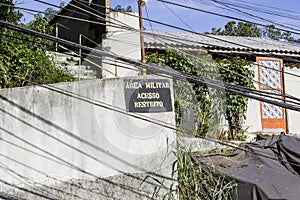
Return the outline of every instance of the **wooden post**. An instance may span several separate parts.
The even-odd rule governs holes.
[[[105,3],[105,7],[108,8],[110,7],[110,0],[106,0]]]
[[[142,63],[145,63],[146,62],[145,55],[144,41],[143,28],[142,13],[142,9],[141,0],[138,0],[138,4],[139,18],[139,23],[140,33],[140,37],[141,53],[141,59]],[[146,75],[146,69],[144,68],[142,68],[142,75]]]
[[[79,50],[79,58],[78,73],[78,80],[80,80],[80,76],[81,64],[82,51],[80,47]],[[80,34],[79,37],[79,43],[81,47],[82,44],[82,34]]]
[[[56,21],[55,26],[55,35],[57,39],[58,37],[58,24]],[[55,49],[57,53],[58,50],[58,43],[56,41]]]

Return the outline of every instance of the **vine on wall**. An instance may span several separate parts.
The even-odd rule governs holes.
[[[213,100],[212,96],[216,95],[216,92],[212,90],[205,85],[201,85],[196,83],[189,82],[185,80],[180,80],[176,79],[174,82],[175,110],[176,116],[176,123],[178,127],[184,126],[185,116],[193,114],[195,121],[190,123],[194,131],[196,136],[205,137],[209,130],[213,129],[216,123],[212,123],[212,119],[217,116],[212,108],[217,106]],[[192,57],[188,57],[182,53],[175,52],[171,50],[167,50],[161,54],[152,54],[147,56],[147,61],[151,63],[156,63],[163,66],[172,68],[172,69],[199,76],[207,77],[212,78],[216,76],[216,68],[211,67],[211,55],[209,55],[205,52],[199,52],[196,56],[200,59],[195,59]]]
[[[222,113],[228,123],[228,130],[226,135],[226,139],[233,140],[240,140],[244,139],[244,132],[243,125],[246,115],[248,99],[242,96],[231,93],[225,93],[224,98],[220,98],[220,93],[207,87],[205,84],[201,85],[196,83],[188,82],[184,80],[174,80],[175,109],[176,117],[176,123],[179,128],[182,124],[184,119],[184,113],[189,113],[192,109],[194,112],[195,134],[196,136],[205,137],[209,131],[216,131],[218,130]],[[175,52],[171,50],[167,50],[163,53],[159,54],[151,54],[147,56],[147,62],[154,63],[187,73],[212,79],[217,79],[222,80],[225,82],[250,88],[254,88],[253,81],[254,73],[244,61],[237,57],[231,60],[227,59],[212,61],[212,56],[202,51],[198,53],[197,58],[192,57],[188,57],[182,53]]]
[[[227,139],[232,140],[244,140],[245,138],[244,132],[247,131],[243,127],[244,122],[246,118],[246,114],[248,102],[248,98],[227,91],[226,95],[225,108],[226,108],[225,113],[225,118],[228,123],[228,130]],[[222,77],[223,81],[235,85],[243,86],[249,88],[254,88],[253,80],[254,76],[254,71],[250,68],[249,64],[244,61],[238,57],[229,60],[229,59],[218,60],[216,63],[220,66],[220,74]]]

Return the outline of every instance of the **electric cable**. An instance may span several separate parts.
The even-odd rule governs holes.
[[[22,38],[18,38],[18,37],[0,33],[0,37],[4,39],[5,40],[19,44],[23,44],[28,43],[28,47],[32,47],[32,43],[39,45],[41,45],[42,46],[38,46],[34,45],[37,47],[47,51],[52,51],[56,48],[55,47],[48,44],[34,41],[32,41]],[[131,68],[127,66],[121,65],[122,63],[125,64],[124,62],[117,62],[117,61],[110,58],[106,58],[108,61],[102,61],[103,63],[113,65],[118,67],[135,71],[139,71],[137,69]],[[103,58],[100,56],[94,55],[82,52],[82,55],[88,56],[96,58]],[[74,51],[68,50],[72,53],[68,53],[64,52],[63,54],[71,56],[74,56],[79,57],[78,54],[74,54]],[[6,38],[2,37],[3,36],[11,38],[16,39],[16,40],[10,40]],[[25,43],[21,42],[23,43],[16,41],[17,40],[21,40],[25,42]],[[44,47],[45,45],[46,47],[46,48]],[[108,62],[109,60],[111,62]],[[116,64],[119,63],[121,64]]]
[[[79,21],[84,22],[90,23],[98,25],[106,25],[106,23],[105,22],[95,21],[84,19],[76,17],[66,16],[67,15],[54,14],[50,14],[52,15],[68,19],[71,19]],[[48,12],[35,10],[32,9],[19,7],[17,6],[12,6],[16,9],[28,11],[35,12],[42,14],[46,14]],[[120,27],[112,25],[109,25],[113,27],[120,28]],[[8,5],[6,4],[0,3],[0,5]]]
[[[87,98],[69,91],[63,90],[54,86],[48,85],[44,85],[34,84],[36,85],[61,94],[87,102],[91,103],[98,106],[105,108],[131,116],[156,124],[175,131],[179,131],[173,126],[169,126],[164,123],[150,120],[146,116],[138,115],[135,113],[129,113],[126,111],[111,105],[95,100]],[[258,155],[268,158],[276,160],[276,158],[271,157],[264,154],[253,152],[238,146],[233,145],[235,144],[230,144],[226,142],[218,141],[214,139],[207,138],[203,138],[199,137],[202,139],[217,143],[223,145],[227,146],[244,151]],[[14,135],[16,137],[20,139],[18,140],[25,141],[21,138],[20,138],[12,133],[9,133]],[[297,165],[295,163],[287,162],[288,163],[293,165]],[[3,129],[0,126],[0,130],[4,130],[6,133],[7,131]],[[20,77],[14,76],[18,79]],[[14,75],[9,75],[12,76]]]
[[[166,4],[165,3],[165,5],[166,5]],[[148,16],[148,18],[149,18],[149,17]]]
[[[279,16],[283,18],[289,19],[298,20],[300,15],[299,16],[300,12],[289,10],[282,8],[273,7],[268,5],[264,5],[251,2],[243,1],[235,2],[227,1],[225,0],[224,3],[241,8],[258,12],[274,16]],[[295,14],[297,15],[292,15]],[[266,9],[267,8],[269,9]],[[278,12],[279,11],[281,12]]]
[[[245,78],[250,80],[251,79],[247,77],[231,70],[225,68],[220,66],[218,66],[219,68],[230,72],[241,77]],[[281,73],[283,71],[275,69],[261,65],[260,65],[261,67],[277,71]],[[295,100],[296,100],[300,101],[300,99],[287,94],[284,94],[284,96],[292,98]],[[253,82],[260,84],[262,86],[268,86],[264,84],[259,82],[260,81],[253,80]],[[167,40],[171,40],[168,38],[164,39]],[[259,65],[255,63],[253,63],[256,65]],[[233,58],[235,57],[231,57],[229,58]],[[175,39],[174,42],[176,42]],[[270,86],[267,87],[270,88]],[[196,58],[198,57],[193,57]],[[248,62],[250,63],[249,60]],[[293,75],[295,74],[290,74]],[[297,76],[296,74],[295,76]],[[282,98],[281,96],[280,98]],[[201,72],[201,69],[200,70]]]
[[[147,5],[145,5],[145,9],[147,16],[148,19],[150,19],[148,10]],[[149,20],[148,23],[149,23],[152,33],[153,31],[153,27],[151,22]]]
[[[97,4],[91,3],[93,5],[104,8],[106,7]],[[125,12],[124,14],[130,15],[134,17],[138,17],[129,13],[127,13]],[[188,30],[183,30],[185,31],[201,35],[201,34],[193,32]],[[241,46],[241,44],[233,43],[231,41],[231,43],[236,45]],[[97,13],[101,13],[97,10],[93,9],[91,9],[97,12]],[[162,25],[169,26],[166,24],[160,24]],[[230,41],[222,40],[225,42],[229,42]],[[180,30],[180,27],[176,27],[176,28]],[[218,38],[213,38],[219,40],[221,39]],[[76,2],[78,2],[78,0],[73,0]],[[207,35],[203,35],[202,33],[202,35],[207,37]],[[147,20],[149,20],[144,18],[142,19]],[[158,23],[160,22],[155,21],[153,21]],[[40,1],[38,2],[42,2],[44,1]],[[119,23],[121,22],[117,20]],[[152,21],[154,20],[150,20],[151,22]],[[248,48],[252,48],[250,47],[248,47]],[[64,2],[63,0],[62,2]],[[173,28],[175,28],[174,26]],[[247,49],[247,45],[246,47]]]
[[[185,22],[180,16],[176,14],[177,13],[173,11],[167,4],[163,2],[163,5],[175,16],[188,28],[192,31],[194,31],[192,27]],[[149,20],[149,17],[148,18]]]
[[[296,31],[300,31],[299,29],[293,28],[297,26],[294,25],[293,27],[288,26],[284,24],[279,23],[273,20],[266,19],[266,18],[251,14],[251,13],[243,11],[239,9],[226,4],[226,3],[218,1],[219,0],[211,0],[213,1],[228,8],[243,14],[251,17],[255,19],[255,18],[260,20],[263,21],[268,22],[275,25],[281,26],[281,27]]]
[[[16,117],[17,116],[13,116],[12,114],[5,111],[4,111],[6,115],[12,116],[13,117],[20,122],[28,127],[32,128],[41,133],[56,141],[73,150],[93,160],[102,165],[104,165],[110,168],[111,169],[113,169],[118,172],[122,174],[126,174],[127,173],[123,171],[118,169],[119,168],[114,167],[110,164],[108,162],[102,161],[97,158],[96,157],[89,154],[78,148],[77,148],[70,144],[51,134],[43,130],[32,125],[31,123]]]
[[[271,15],[278,17],[278,16],[287,19],[298,20],[299,18],[299,16],[293,16],[289,14],[291,13],[280,13],[272,11],[265,10],[258,8],[244,5],[244,4],[239,3],[235,3],[228,1],[223,1],[221,2],[217,0],[208,0],[214,2],[214,5],[213,3],[209,4],[209,5],[222,9],[239,14],[253,18],[260,18],[261,21],[270,21],[272,20],[265,18],[267,17],[260,17],[251,13],[240,10],[242,11],[240,12],[235,9],[244,9],[247,11],[252,10],[252,11],[266,14]],[[203,4],[208,4],[203,1],[195,0],[193,1]],[[272,21],[275,23],[277,23],[280,24],[278,25],[283,27],[284,25],[277,21]],[[299,27],[292,24],[284,23],[287,25],[295,27]],[[219,6],[219,5],[223,5],[224,6]]]
[[[44,1],[40,0],[32,0],[36,2],[37,2],[50,6],[57,8],[61,10],[64,10],[72,12],[76,14],[78,14],[82,16],[89,17],[89,15],[85,13],[74,10],[68,9],[65,7],[58,6],[54,4]]]
[[[47,12],[37,11],[39,10],[28,9],[19,7],[13,6],[14,8],[19,9],[31,10],[31,11],[45,14]],[[48,3],[40,0],[37,0],[37,2],[44,3],[47,5],[55,6],[59,8],[62,8],[53,4]],[[52,14],[52,15],[57,16],[69,17],[67,16],[65,16],[56,14]],[[75,10],[66,9],[69,11],[70,11],[74,12],[74,11]],[[6,5],[8,4],[4,4],[0,3],[0,5]],[[91,23],[96,21],[90,21]],[[117,41],[121,42],[120,40]],[[97,44],[94,42],[93,42],[93,43]],[[75,12],[76,13],[77,13],[79,12]],[[75,20],[77,19],[76,17]],[[121,26],[120,28],[122,28]]]
[[[254,22],[247,20],[241,19],[236,17],[228,16],[230,15],[225,15],[209,11],[207,11],[202,9],[196,8],[189,6],[181,4],[168,1],[164,0],[155,0],[161,2],[162,2],[173,5],[184,8],[197,11],[199,12],[203,12],[205,13],[214,15],[226,18],[231,19],[248,23],[254,24],[265,27],[268,27],[268,25],[263,24]],[[284,29],[282,28],[276,28],[276,29],[281,31],[290,32],[297,35],[300,35],[300,32],[298,32],[294,30],[293,31]]]
[[[44,194],[39,194],[41,193],[34,191],[36,190],[27,189],[12,183],[10,183],[4,180],[0,179],[0,182],[5,185],[8,185],[9,186],[25,192],[30,193],[36,196],[50,200],[58,200],[56,199],[51,198]]]
[[[1,127],[0,126],[0,130],[1,130],[7,134],[11,135],[12,136],[18,140],[48,155],[66,164],[73,169],[90,176],[94,178],[105,182],[112,185],[125,189],[129,190],[136,194],[140,194],[140,192],[135,190],[137,189],[136,188],[125,186],[122,185],[122,184],[111,181],[104,178],[102,178],[94,174],[83,169],[76,165],[71,162],[67,161],[60,157],[56,155],[51,152],[44,149],[36,145],[31,143],[31,142],[26,140],[15,134]],[[154,175],[156,173],[145,172],[148,174]],[[163,177],[165,176],[161,176],[159,177]],[[0,181],[1,183],[1,178]],[[175,180],[174,178],[173,180]]]
[[[74,43],[62,40],[48,35],[46,38],[46,34],[40,34],[42,33],[37,34],[38,32],[26,29],[0,20],[0,24],[6,26],[4,27],[9,28],[14,30],[18,30],[21,32],[25,32],[26,34],[39,35],[44,38],[52,40],[57,41],[59,40],[60,42],[64,41],[65,43],[72,44],[76,46]],[[102,107],[110,109],[114,111],[130,115],[136,117],[136,115],[132,115],[132,113],[129,114],[128,112],[116,109],[116,108],[113,109],[107,105],[100,104],[96,104]],[[40,87],[45,87],[58,92],[75,98],[76,96],[75,94],[69,93],[63,93],[48,86],[44,85]],[[126,59],[129,61],[134,64],[142,65],[142,67],[144,67],[149,66],[146,64],[137,62],[137,61],[130,60]],[[218,87],[218,85],[216,85],[210,84],[211,88],[213,86],[217,89],[222,89],[231,92],[231,91],[230,89],[226,88]],[[161,67],[156,68],[153,64],[152,68],[161,72],[170,72],[167,70],[163,70],[159,68]],[[167,126],[164,124],[160,124],[157,122],[149,121],[148,119],[148,122],[157,123],[162,126],[171,128],[172,129],[176,130],[176,128]],[[180,78],[183,74],[179,72],[175,72],[171,75],[175,75],[175,76]],[[275,104],[275,102],[270,101],[266,99],[263,101]],[[124,60],[126,60],[125,58],[119,57],[119,59]],[[223,143],[223,144],[228,146],[230,144]],[[141,119],[142,117],[141,116],[137,117],[137,118]],[[190,80],[194,77],[191,75]],[[213,142],[216,142],[216,140],[211,140]],[[238,93],[237,91],[232,91],[233,92]],[[205,138],[206,140],[210,140],[210,139]],[[236,149],[237,147],[232,146]],[[87,48],[88,50],[88,47],[84,47]],[[254,98],[257,99],[257,97]],[[20,77],[15,77],[18,78]],[[69,91],[64,91],[67,92]]]
[[[197,35],[201,35],[205,37],[207,37],[218,40],[229,43],[240,46],[242,46],[241,44],[236,43],[228,41],[223,39],[223,40],[219,38],[214,37],[209,35],[203,34],[199,34],[199,33],[184,29],[183,29],[184,31],[196,34]],[[210,44],[197,42],[197,43],[205,45],[206,44],[206,45],[210,45]],[[175,28],[183,30],[181,29],[183,28],[177,27],[172,27]],[[252,49],[252,48],[247,46],[243,46],[244,47],[250,49],[248,48]],[[173,26],[171,25],[165,24],[161,24],[167,26]],[[93,21],[87,20],[88,23],[90,21],[91,23],[95,21]],[[70,18],[76,20],[78,20],[76,19],[78,18]],[[126,29],[124,30],[129,30],[129,28],[124,28]],[[67,17],[68,19],[68,16],[64,16],[62,17]],[[99,23],[97,23],[103,25],[105,24]],[[138,17],[134,15],[133,15],[131,16]],[[125,27],[118,27],[119,28],[123,28]],[[124,13],[130,15],[132,14]],[[80,22],[80,20],[83,21],[80,19],[78,19]],[[116,26],[112,26],[115,27],[117,28]],[[216,46],[217,48],[217,45],[213,45]],[[154,20],[149,20],[152,21]],[[100,6],[99,4],[98,6]],[[159,23],[158,21],[157,23]],[[130,28],[132,28],[131,26]],[[139,32],[138,30],[137,32]]]
[[[261,99],[262,98],[256,97],[254,98],[258,99],[257,98]],[[216,87],[216,86],[215,85],[215,87]],[[221,88],[222,88],[222,87],[221,86]],[[223,89],[224,89],[224,88],[223,87]],[[228,89],[227,88],[227,90],[228,90]]]
[[[174,72],[172,73],[168,70],[160,67],[147,65],[148,64],[143,64],[131,59],[127,59],[123,57],[117,56],[107,53],[104,52],[100,50],[97,50],[100,54],[105,55],[109,57],[115,58],[120,60],[127,61],[132,64],[136,65],[138,67],[142,67],[147,68],[151,70],[153,68],[159,72],[164,73],[171,73],[171,75],[174,75],[179,77],[180,78],[186,78],[194,82],[198,82],[199,84],[203,84],[214,88],[230,92],[235,92],[241,94],[242,96],[254,98],[255,99],[264,101],[268,103],[272,103],[276,105],[298,110],[295,106],[291,105],[282,104],[278,102],[273,102],[258,96],[254,96],[249,94],[246,94],[240,91],[235,91],[234,88],[238,87],[227,83],[222,83],[226,86],[221,86],[219,85],[220,83],[212,80],[201,77],[200,81],[199,78],[191,75],[182,74],[181,72]],[[93,50],[89,47],[79,45],[75,43],[58,38],[45,34],[40,33],[36,31],[30,30],[13,24],[6,22],[0,20],[0,25],[2,25],[7,28],[22,32],[26,34],[29,34],[41,37],[45,39],[51,40],[57,42],[59,42],[69,46],[80,48],[87,50]],[[240,86],[239,86],[239,88],[244,88]]]
[[[58,200],[60,199],[58,195],[54,193],[61,193],[65,195],[70,195],[76,198],[82,199],[84,199],[79,196],[63,190],[58,189],[54,187],[49,186],[44,184],[38,183],[32,183],[27,180],[27,177],[25,177],[19,173],[16,172],[7,166],[2,162],[0,160],[0,169],[1,167],[4,172],[4,170],[11,176],[15,179],[17,179],[20,181],[29,188],[31,188],[35,187],[35,191],[39,194],[47,196],[50,198]],[[46,188],[52,190],[53,190],[53,192],[49,192],[49,190],[45,191],[42,190],[46,190],[44,188]],[[43,188],[39,188],[41,187],[45,187]],[[38,185],[39,187],[37,187]],[[25,188],[24,186],[23,188]]]
[[[6,143],[11,145],[19,149],[33,154],[38,156],[42,158],[45,158],[60,165],[62,165],[66,167],[70,167],[70,165],[69,165],[64,162],[58,161],[60,160],[54,159],[52,158],[42,154],[29,149],[22,146],[19,145],[21,144],[16,144],[10,141],[3,138],[0,138],[0,140],[1,140]],[[46,176],[48,178],[54,178],[52,177],[51,177],[45,173],[37,169],[35,169],[31,167],[12,158],[2,154],[0,154],[0,156],[4,157],[28,168],[30,168],[35,171]],[[128,176],[142,181],[143,180],[138,177],[133,176],[135,175],[130,175],[126,173],[123,175]],[[12,115],[12,114],[1,109],[5,114]],[[152,182],[144,181],[150,184],[157,185],[154,183],[150,183]],[[22,121],[23,124],[24,122],[24,120],[20,120]],[[62,180],[56,179],[57,180],[61,181]],[[30,146],[32,146],[31,144]]]
[[[97,6],[105,8],[106,7],[99,5],[91,3],[93,4],[91,5],[97,5]],[[125,14],[130,15],[136,17],[138,17],[129,13],[125,13]],[[169,26],[166,24],[160,24],[162,25]],[[38,0],[39,2],[43,2],[44,1]],[[184,31],[191,32],[191,31],[184,30]],[[235,44],[240,46],[242,44]],[[94,9],[90,9],[95,11],[97,10]],[[85,11],[84,10],[84,9],[81,8],[81,10]],[[96,12],[100,14],[100,12],[98,11]],[[160,22],[155,21],[154,22],[158,23]],[[79,1],[75,0],[75,2],[77,2]],[[95,16],[99,17],[100,16],[95,15]],[[148,19],[142,18],[145,20],[146,20]],[[81,5],[86,6],[84,4]],[[225,41],[223,42],[227,42],[229,41]],[[65,1],[60,0],[63,2]],[[149,21],[154,21],[152,20],[151,20]],[[193,32],[191,33],[196,33],[194,32]],[[91,13],[90,11],[89,13]],[[178,26],[177,28],[179,28]],[[204,36],[206,36],[205,34]]]

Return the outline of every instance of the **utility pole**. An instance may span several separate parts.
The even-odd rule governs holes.
[[[80,75],[81,68],[81,64],[82,54],[82,50],[83,49],[79,48],[79,56],[78,71],[78,80],[80,80],[80,77],[81,73]],[[82,34],[79,34],[79,43],[81,47],[82,44]]]
[[[142,63],[145,63],[146,62],[145,55],[144,40],[143,29],[142,12],[142,7],[146,4],[148,0],[138,0],[138,4],[139,18],[140,37],[141,53],[141,59]],[[146,69],[144,68],[142,68],[142,75],[146,75]]]
[[[58,24],[56,21],[55,26],[55,37],[58,38]],[[55,45],[55,49],[57,55],[58,49],[58,43],[56,41]]]

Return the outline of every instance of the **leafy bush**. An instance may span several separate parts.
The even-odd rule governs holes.
[[[23,34],[19,32],[0,27],[0,33],[1,37],[0,46],[0,88],[15,87],[30,85],[33,83],[44,84],[75,80],[72,76],[55,66],[55,64],[47,54],[46,51],[54,45],[50,42],[41,38]],[[9,7],[1,6],[0,12],[2,13],[0,18],[9,22],[24,26],[27,28],[35,30],[44,33],[51,33],[52,27],[49,26],[47,17],[39,15],[35,17],[34,21],[26,25],[20,23],[22,15],[18,12]],[[10,1],[2,0],[0,2],[7,4],[12,4]]]
[[[227,91],[226,95],[225,108],[226,108],[225,113],[225,119],[227,120],[229,128],[228,130],[227,139],[232,140],[243,140],[245,136],[244,134],[246,130],[242,127],[246,118],[246,114],[248,102],[248,98]],[[243,86],[249,88],[254,88],[253,80],[254,76],[254,72],[250,69],[249,64],[244,61],[238,57],[230,60],[228,59],[224,59],[217,62],[220,67],[220,73],[224,82],[230,83],[236,85]]]

